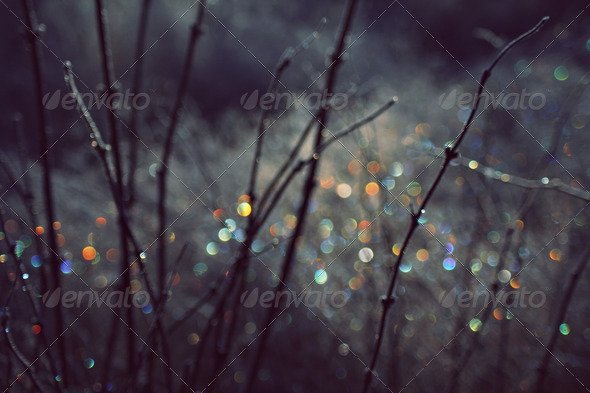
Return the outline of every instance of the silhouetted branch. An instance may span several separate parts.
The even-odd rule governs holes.
[[[35,96],[35,108],[37,112],[39,153],[43,174],[43,190],[46,227],[50,250],[58,250],[56,232],[52,225],[55,221],[55,209],[51,166],[49,160],[47,126],[44,107],[42,102],[44,88],[43,73],[41,63],[41,49],[38,36],[40,30],[32,0],[22,0],[23,9],[28,30],[26,35],[28,39],[31,55],[34,78]],[[46,260],[50,261],[50,273],[52,278],[51,289],[55,290],[61,286],[60,269],[60,262],[55,252],[48,252]],[[63,375],[63,383],[67,388],[68,380],[68,370],[66,356],[66,340],[60,340],[58,346],[60,362],[60,369]],[[56,335],[61,334],[65,327],[63,313],[61,307],[56,307],[54,313],[56,321]]]
[[[558,178],[528,179],[494,169],[469,158],[460,156],[454,159],[453,163],[466,167],[487,178],[504,183],[527,189],[543,189],[552,190],[572,196],[585,201],[590,201],[590,192],[583,189],[570,186]],[[428,151],[433,155],[439,157],[443,154],[444,149],[438,148],[433,148]]]
[[[588,260],[590,257],[590,248],[587,248],[585,252],[581,257],[577,265],[565,285],[564,294],[559,306],[557,316],[554,322],[549,341],[545,348],[543,357],[537,369],[537,378],[534,391],[538,393],[542,393],[547,390],[544,382],[548,374],[549,363],[553,354],[554,350],[560,331],[560,326],[565,320],[573,295],[580,280],[583,272],[587,265]]]
[[[299,205],[293,237],[288,246],[286,253],[279,283],[274,290],[274,297],[283,290],[290,275],[296,251],[297,241],[303,230],[305,223],[311,198],[316,185],[315,176],[319,166],[319,155],[312,162],[303,186],[302,199]],[[328,94],[333,91],[336,81],[337,72],[341,64],[345,45],[345,40],[351,27],[353,16],[358,0],[348,0],[344,14],[327,71],[326,79],[323,91]],[[271,329],[271,325],[277,313],[277,308],[271,307],[268,311],[264,330],[260,334],[252,363],[245,382],[243,391],[248,393],[252,390],[265,349],[267,340]],[[315,135],[314,152],[319,149],[323,141],[323,134],[328,118],[328,106],[322,105],[314,116],[319,122]]]
[[[12,335],[12,331],[9,325],[10,315],[9,306],[15,291],[17,278],[15,276],[6,298],[0,310],[0,324],[3,333],[7,341],[10,350],[23,366],[25,370],[17,376],[17,378],[27,372],[28,372],[33,383],[40,393],[47,391],[42,386],[37,376],[33,363],[29,361],[18,347]],[[5,238],[10,253],[15,260],[16,265],[19,266],[21,263],[14,252],[14,245],[10,244],[9,240]],[[3,215],[0,211],[0,228],[5,232],[5,225]],[[10,389],[9,381],[6,382],[8,386],[6,390]],[[10,358],[6,360],[10,363]]]
[[[135,69],[132,88],[135,94],[140,93],[143,86],[143,59],[146,43],[147,33],[147,29],[152,0],[143,0],[140,15],[136,46],[134,67]],[[129,170],[127,184],[127,192],[128,202],[131,206],[135,199],[135,174],[137,169],[138,159],[138,148],[136,135],[141,135],[139,124],[141,124],[140,117],[136,105],[132,105],[130,116],[130,128],[135,134],[129,133]]]
[[[158,233],[159,237],[158,244],[158,291],[161,295],[165,285],[166,265],[166,237],[165,233],[167,224],[167,218],[166,209],[168,168],[173,148],[173,142],[186,92],[190,81],[192,66],[198,40],[202,33],[201,27],[203,22],[205,10],[205,1],[200,1],[197,11],[195,21],[191,28],[189,39],[174,105],[171,112],[171,116],[169,125],[167,129],[163,152],[160,165],[158,169]]]
[[[445,157],[442,165],[434,181],[416,212],[414,212],[409,229],[400,248],[400,252],[396,261],[386,294],[382,299],[382,312],[377,331],[375,343],[368,369],[366,372],[363,388],[363,392],[368,392],[372,380],[383,338],[388,313],[395,300],[394,297],[394,290],[399,271],[400,264],[403,259],[406,250],[415,231],[419,225],[419,220],[424,213],[429,201],[438,187],[451,161],[458,156],[458,149],[467,133],[475,117],[475,113],[479,107],[484,87],[491,74],[493,69],[502,57],[516,44],[537,32],[547,21],[549,17],[543,17],[535,26],[512,41],[505,47],[500,52],[492,62],[488,68],[483,71],[475,97],[475,103],[461,131],[453,144],[445,149]]]
[[[393,106],[397,101],[397,97],[394,97],[372,113],[350,125],[342,130],[332,134],[331,138],[321,143],[312,156],[306,159],[299,159],[296,164],[292,166],[290,171],[280,174],[284,175],[282,183],[279,184],[277,189],[269,199],[268,206],[264,211],[260,211],[257,217],[256,228],[259,229],[268,218],[280,200],[282,196],[297,174],[305,168],[315,162],[321,153],[333,143],[348,135],[366,124],[370,123],[380,115]]]
[[[68,88],[76,100],[78,110],[80,111],[90,132],[91,144],[94,149],[97,153],[104,170],[111,192],[111,194],[116,206],[120,224],[124,234],[131,244],[133,249],[135,258],[130,264],[125,266],[122,275],[126,273],[135,262],[139,264],[140,272],[145,282],[147,291],[153,301],[157,299],[155,292],[145,268],[144,256],[133,233],[127,217],[127,213],[125,204],[116,182],[114,170],[111,163],[112,161],[110,145],[106,144],[99,129],[93,119],[83,101],[72,74],[71,63],[66,60],[64,72],[64,79]],[[116,332],[116,325],[114,323],[111,331],[111,338],[107,347],[107,359],[109,359],[114,348],[114,343]],[[163,329],[160,323],[158,329],[161,336],[165,337]],[[116,280],[106,288],[107,290],[116,282]],[[108,376],[109,366],[105,370]],[[114,319],[113,322],[119,322]]]
[[[109,98],[113,97],[117,89],[115,85],[116,81],[114,76],[111,43],[110,42],[108,12],[104,0],[96,0],[95,4],[101,60],[101,65],[105,89],[104,93]],[[125,190],[123,182],[123,172],[120,141],[119,136],[117,112],[117,108],[108,108],[108,118],[111,134],[111,144],[113,152],[116,186],[117,192],[120,196],[122,203],[125,203]],[[119,228],[119,240],[121,252],[121,257],[120,266],[123,284],[123,288],[130,288],[131,282],[131,273],[128,268],[128,264],[129,252],[125,226],[129,222],[125,220],[122,214],[119,214],[118,220]],[[135,325],[133,312],[133,308],[129,307],[126,311],[126,323],[128,328],[127,335],[127,365],[129,370],[134,370],[135,338],[134,333]],[[113,325],[119,321],[113,320]]]
[[[158,325],[161,321],[161,317],[164,313],[165,308],[168,298],[163,298],[158,301],[156,309],[154,312],[154,317],[151,322],[144,342],[152,343]],[[176,260],[172,267],[165,293],[169,294],[171,288],[174,281],[175,275],[178,269],[178,266],[183,258],[188,248],[188,243],[185,243],[176,259]],[[148,347],[144,345],[140,349],[137,355],[138,359],[136,367],[140,371]],[[126,386],[130,383],[135,388],[137,381],[137,372],[132,372],[127,381]],[[169,383],[169,389],[173,388]]]
[[[224,335],[223,329],[225,324],[221,323],[217,326],[218,331],[216,347],[216,354],[212,376],[216,376],[223,366],[231,350],[230,346],[237,326],[240,308],[240,296],[246,285],[246,272],[251,252],[251,246],[258,232],[259,228],[255,225],[258,209],[256,191],[256,185],[262,153],[264,138],[267,129],[267,121],[271,111],[264,107],[258,123],[256,147],[252,165],[249,184],[247,194],[250,198],[250,202],[253,211],[249,216],[246,231],[246,240],[242,242],[235,267],[236,271],[232,276],[229,285],[229,293],[225,296],[233,296],[230,306],[230,319],[229,324]],[[290,47],[286,49],[279,59],[267,90],[266,94],[275,94],[279,84],[283,85],[280,79],[298,53],[307,48],[319,35],[319,30],[325,25],[325,18],[323,18],[318,28],[302,42],[294,48]],[[207,388],[214,391],[216,379]]]
[[[577,103],[590,81],[586,74],[579,81],[576,86],[568,96],[557,119],[554,124],[554,133],[549,147],[535,165],[530,173],[534,174],[541,173],[547,169],[551,160],[555,159],[563,132],[564,125],[568,120],[571,115],[574,104]],[[517,220],[526,221],[526,217],[536,199],[537,194],[541,188],[548,188],[573,192],[573,196],[580,197],[584,196],[582,191],[574,188],[562,188],[563,183],[558,180],[549,180],[546,185],[541,181],[542,187],[534,181],[524,179],[516,179],[515,184],[532,190],[532,192],[527,193],[522,196],[518,205],[519,208],[514,217],[510,222],[502,236],[506,245],[510,248],[513,241],[513,236],[517,235],[516,226]],[[506,174],[483,167],[477,162],[477,170],[481,170],[483,175],[487,178],[497,180],[495,177],[499,176],[499,180],[505,182],[509,182],[515,178],[511,175]],[[460,366],[455,369],[448,391],[452,392],[457,384],[460,377],[460,373],[464,370],[464,366]],[[462,365],[466,364],[470,357],[475,351],[479,343],[479,338],[475,337],[473,342],[465,351],[465,360]],[[471,162],[467,159],[463,160],[459,156],[456,160],[463,165],[467,162],[468,168]],[[499,282],[497,276],[494,285],[498,286]],[[484,315],[485,321],[489,315]]]
[[[42,312],[40,303],[35,291],[30,282],[30,276],[25,265],[19,256],[16,251],[16,245],[11,241],[6,233],[4,216],[0,211],[0,228],[4,234],[4,240],[9,253],[15,262],[18,273],[16,274],[15,283],[18,278],[25,289],[30,302],[34,317],[32,322],[42,328],[36,337],[43,351],[38,355],[41,359],[45,353],[49,362],[49,368],[53,375],[58,375],[58,369],[51,353],[49,350],[50,346],[47,336],[47,326],[42,318]],[[53,379],[53,383],[58,391],[63,391],[59,381]],[[8,300],[5,305],[8,307]]]
[[[326,23],[326,19],[323,18],[318,28],[306,39],[294,48],[290,47],[286,49],[276,65],[275,71],[267,89],[266,94],[274,94],[277,90],[278,85],[283,74],[296,56],[302,49],[306,49],[319,35],[320,31]],[[264,141],[266,123],[271,111],[267,108],[263,108],[258,124],[255,153],[252,166],[248,191],[251,201],[254,205],[256,201],[256,195],[255,195],[258,170],[261,158]]]
[[[495,302],[495,300],[500,290],[500,283],[497,278],[499,272],[505,268],[509,251],[513,240],[512,233],[514,229],[510,227],[505,241],[499,256],[499,262],[496,267],[495,271],[493,275],[494,279],[490,292],[494,298],[483,307],[473,318],[477,317],[481,313],[483,313],[480,319],[482,326],[485,326],[488,320]],[[476,332],[472,337],[470,343],[464,353],[458,360],[450,379],[450,383],[446,393],[452,393],[456,391],[459,381],[460,375],[464,370],[471,357],[481,345],[481,335]]]

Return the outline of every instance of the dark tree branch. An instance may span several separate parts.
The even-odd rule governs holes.
[[[426,194],[418,209],[413,215],[410,226],[402,244],[398,257],[393,267],[393,271],[386,294],[382,299],[382,311],[376,335],[375,343],[369,366],[366,372],[363,387],[365,393],[369,391],[383,339],[388,313],[394,302],[394,290],[399,271],[399,266],[403,259],[406,250],[412,238],[415,231],[419,225],[419,220],[424,213],[429,201],[438,187],[451,161],[458,156],[458,149],[466,135],[475,117],[476,112],[479,107],[484,87],[494,68],[500,60],[513,46],[537,32],[547,21],[549,17],[543,17],[535,26],[512,41],[501,50],[488,68],[483,71],[476,94],[475,103],[461,131],[453,144],[445,149],[445,157],[442,165],[432,185]]]
[[[113,97],[117,89],[115,85],[116,81],[114,75],[112,53],[109,31],[109,27],[108,12],[104,0],[96,0],[95,4],[101,59],[101,63],[103,78],[105,89],[104,93],[109,97]],[[111,134],[111,143],[113,151],[116,186],[116,191],[123,203],[125,196],[125,191],[123,181],[123,173],[117,114],[117,108],[113,107],[108,109],[108,118]],[[130,288],[131,282],[131,273],[128,268],[129,251],[125,227],[128,222],[120,213],[118,218],[119,230],[119,240],[121,252],[120,268],[123,279],[123,288]],[[128,326],[126,351],[127,353],[127,366],[130,371],[135,369],[134,361],[135,347],[135,337],[133,332],[135,327],[133,309],[132,307],[126,309],[126,322]],[[117,321],[113,320],[113,324],[118,323]]]
[[[190,80],[192,67],[198,40],[202,33],[201,27],[203,22],[205,10],[205,2],[200,0],[195,21],[192,25],[183,66],[174,105],[172,109],[170,121],[166,134],[161,162],[158,171],[158,220],[159,224],[158,229],[159,238],[158,245],[158,291],[161,297],[165,286],[166,264],[166,237],[165,233],[167,224],[167,218],[166,209],[168,168],[173,148],[173,142],[180,116],[180,113]]]
[[[39,151],[43,174],[43,189],[46,226],[49,245],[50,250],[58,250],[56,232],[53,227],[55,220],[55,209],[51,165],[49,159],[47,125],[44,108],[42,103],[44,87],[41,59],[42,54],[38,36],[40,30],[32,0],[22,0],[26,23],[28,29],[27,34],[31,55],[34,76],[35,96],[38,124],[38,135]],[[46,260],[50,260],[50,272],[52,279],[51,286],[54,291],[61,286],[60,265],[58,257],[52,252],[46,252]],[[67,353],[65,340],[59,340],[58,349],[63,383],[67,388],[68,380]],[[56,335],[62,334],[65,325],[63,311],[60,307],[56,307],[54,312]]]
[[[8,347],[25,369],[18,377],[24,373],[28,372],[33,383],[39,392],[47,392],[42,386],[33,366],[33,362],[29,361],[18,347],[12,335],[12,331],[9,325],[10,317],[10,313],[9,306],[14,294],[16,286],[17,278],[15,277],[8,292],[7,297],[0,311],[0,324],[3,333],[8,344]],[[19,267],[22,265],[14,250],[14,245],[12,245],[6,236],[5,239],[6,243],[9,249],[9,252],[15,261],[15,264]],[[0,227],[5,233],[5,224],[3,214],[4,213],[0,212]],[[10,390],[10,385],[9,385],[6,390]],[[6,360],[10,363],[10,358]],[[27,285],[26,281],[23,285]],[[7,385],[10,381],[6,381]]]
[[[340,131],[333,134],[331,138],[321,143],[312,156],[306,159],[299,159],[296,164],[292,166],[290,171],[285,171],[280,174],[283,179],[274,193],[270,193],[268,207],[263,211],[258,212],[256,224],[256,230],[260,229],[277,205],[286,190],[298,173],[317,160],[316,158],[333,143],[339,140],[374,120],[397,102],[397,97],[394,97],[372,113],[354,123]]]
[[[284,290],[286,282],[289,278],[296,252],[297,242],[304,228],[308,210],[316,183],[315,176],[319,166],[319,155],[310,165],[303,189],[303,196],[297,214],[297,224],[294,230],[293,238],[288,245],[279,283],[274,291],[274,296]],[[323,91],[327,93],[332,92],[336,83],[337,72],[342,62],[342,55],[344,51],[345,41],[352,24],[353,15],[359,0],[348,0],[336,40],[334,51],[331,55],[331,61],[327,71],[326,79]],[[259,336],[253,360],[245,382],[243,391],[248,393],[252,390],[266,346],[266,342],[271,330],[270,326],[277,313],[277,308],[272,307],[268,310],[264,329]],[[319,124],[315,133],[314,150],[318,151],[323,141],[323,132],[328,119],[328,106],[322,105],[314,115]]]
[[[135,236],[132,231],[127,214],[126,207],[122,194],[118,192],[118,188],[112,163],[111,150],[110,145],[106,144],[99,129],[93,119],[83,101],[80,93],[76,85],[71,68],[71,63],[67,60],[65,64],[64,77],[66,84],[70,91],[75,97],[78,109],[81,113],[90,134],[91,144],[94,149],[97,153],[104,170],[111,192],[125,237],[131,243],[135,258],[130,264],[126,266],[122,274],[125,274],[133,264],[139,263],[140,272],[144,279],[147,291],[153,301],[157,299],[153,286],[146,271],[144,257]],[[107,359],[111,359],[116,333],[116,320],[113,320],[113,329],[111,329],[111,338],[107,347]],[[160,322],[157,328],[161,336],[163,343],[165,340],[165,334]],[[108,375],[109,367],[105,367],[105,381]],[[116,281],[107,287],[107,291]],[[111,361],[105,364],[110,365]]]
[[[143,57],[145,53],[146,40],[147,36],[147,29],[152,0],[143,0],[143,4],[141,10],[137,38],[135,57],[135,70],[132,87],[135,94],[140,93],[143,87]],[[129,168],[127,184],[127,192],[128,204],[132,205],[135,199],[135,175],[138,163],[138,151],[137,138],[129,132]],[[141,135],[140,128],[141,118],[135,105],[131,107],[130,120],[130,129],[134,131],[136,135]]]
[[[267,123],[271,111],[264,108],[259,120],[257,132],[256,148],[253,160],[247,194],[250,198],[253,211],[249,216],[246,231],[247,235],[245,241],[241,244],[235,269],[229,284],[229,293],[225,296],[233,296],[230,306],[230,322],[224,335],[223,329],[225,324],[218,324],[218,330],[216,347],[216,355],[213,370],[213,376],[217,375],[222,368],[229,355],[231,343],[238,323],[240,307],[240,294],[244,291],[246,284],[246,272],[251,252],[251,246],[258,232],[255,222],[258,210],[256,192],[256,186],[265,134],[267,130]],[[303,41],[294,48],[288,47],[279,59],[267,90],[266,94],[275,94],[278,89],[278,85],[282,83],[280,79],[298,53],[307,48],[319,35],[319,30],[326,24],[323,18],[318,28]],[[207,389],[215,390],[216,378]]]
[[[548,374],[549,363],[553,354],[560,330],[560,325],[565,321],[574,293],[581,278],[584,270],[590,257],[590,247],[585,252],[581,257],[577,265],[571,274],[565,286],[564,294],[558,309],[558,313],[553,325],[550,338],[548,343],[545,347],[544,355],[537,369],[537,378],[534,391],[540,393],[548,390],[545,384],[545,380]]]
[[[521,188],[533,190],[540,189],[552,190],[589,202],[590,200],[590,192],[576,187],[572,187],[559,178],[545,179],[529,179],[500,171],[484,165],[470,158],[461,156],[454,159],[453,163],[463,166],[489,179],[516,186]],[[444,153],[444,149],[438,148],[432,148],[429,152],[437,157],[441,157]]]

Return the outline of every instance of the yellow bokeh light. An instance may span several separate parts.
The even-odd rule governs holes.
[[[240,216],[245,217],[249,216],[251,214],[252,210],[252,209],[251,205],[247,202],[243,202],[239,204],[237,208],[237,212]]]

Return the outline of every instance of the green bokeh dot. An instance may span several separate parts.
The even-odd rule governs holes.
[[[562,81],[564,81],[568,79],[569,75],[567,68],[564,66],[559,66],[555,68],[554,72],[554,76],[557,80]]]

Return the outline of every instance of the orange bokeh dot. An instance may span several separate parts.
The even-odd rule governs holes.
[[[421,262],[426,262],[429,258],[429,252],[425,249],[421,249],[417,251],[416,255],[417,259]]]
[[[90,246],[85,246],[82,251],[82,255],[85,260],[89,261],[93,260],[96,256],[96,251],[94,247]]]
[[[109,262],[115,262],[118,258],[118,254],[119,256],[118,250],[114,248],[109,248],[106,253],[106,257]]]
[[[350,161],[347,167],[348,170],[350,174],[354,175],[359,174],[362,168],[361,164],[355,159],[354,159]]]
[[[498,308],[497,308],[493,310],[493,315],[496,320],[502,320],[504,315],[502,309]]]
[[[379,185],[375,182],[371,182],[366,185],[365,190],[368,195],[372,196],[376,195],[379,191]]]
[[[250,196],[246,194],[241,194],[238,199],[238,203],[246,202],[250,202],[251,201],[251,197]]]
[[[54,230],[60,230],[61,228],[61,223],[59,221],[55,221],[52,226]]]
[[[370,222],[366,220],[361,220],[358,225],[358,229],[362,231],[363,230],[369,227],[371,223]]]
[[[519,279],[515,277],[510,280],[510,286],[515,289],[521,288],[520,287],[520,283]]]
[[[561,259],[562,254],[560,250],[558,249],[552,249],[549,254],[549,256],[552,260],[556,261],[560,261]]]
[[[38,235],[40,235],[44,234],[44,228],[41,226],[37,226],[35,229],[35,233]]]
[[[104,227],[106,225],[107,221],[104,217],[101,216],[96,218],[95,222],[98,227]]]
[[[320,180],[320,186],[325,189],[328,189],[334,186],[335,182],[334,178],[333,176],[329,176],[329,177],[321,179]]]
[[[375,161],[371,161],[367,166],[368,171],[373,174],[377,174],[380,170],[380,165],[379,163]]]

